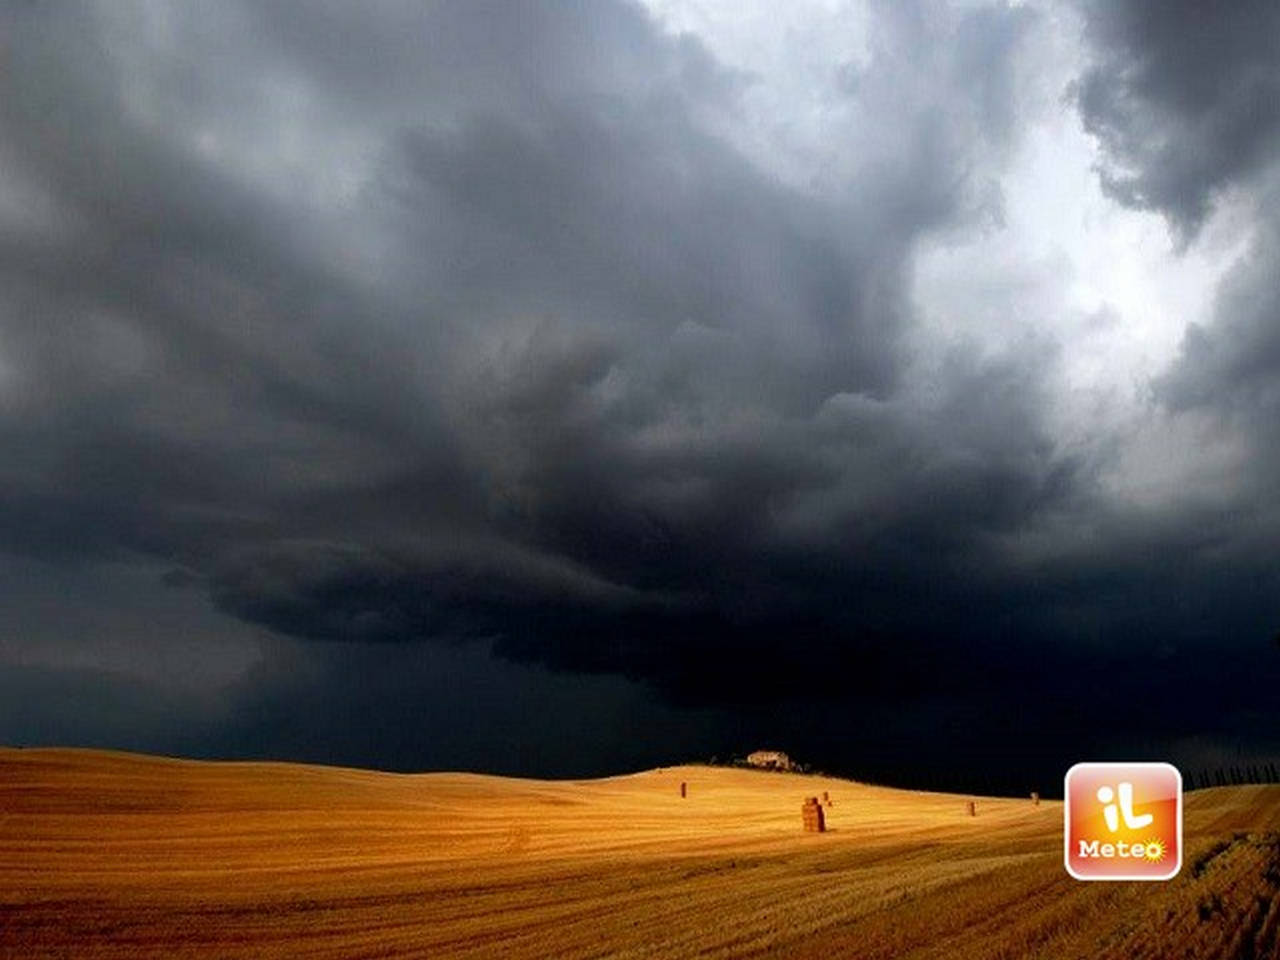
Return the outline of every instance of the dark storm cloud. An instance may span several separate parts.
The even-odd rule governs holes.
[[[1083,4],[1096,64],[1081,78],[1077,96],[1086,128],[1100,139],[1109,162],[1102,172],[1104,189],[1126,205],[1161,211],[1186,235],[1194,234],[1209,213],[1216,195],[1274,163],[1280,140],[1280,64],[1274,54],[1280,42],[1280,8],[1268,0],[1220,4],[1150,0],[1089,0]]]
[[[1232,566],[1177,522],[1109,512],[1089,453],[1063,451],[1046,425],[1058,345],[1048,334],[986,353],[960,341],[929,356],[913,353],[912,260],[921,239],[966,231],[998,210],[1000,165],[1018,143],[1023,62],[1036,15],[998,4],[960,13],[932,3],[875,4],[871,60],[831,78],[828,103],[853,115],[831,157],[834,182],[803,185],[776,173],[734,138],[753,127],[750,75],[724,67],[693,38],[670,36],[630,3],[335,4],[186,7],[31,5],[1,13],[7,88],[0,119],[0,445],[0,549],[60,565],[144,557],[243,622],[302,641],[297,663],[250,677],[224,741],[234,751],[270,739],[301,755],[357,762],[369,736],[341,733],[325,706],[338,691],[353,705],[342,721],[403,731],[414,723],[413,686],[451,702],[431,673],[494,651],[505,697],[529,683],[551,684],[542,668],[592,676],[589,699],[619,696],[617,676],[644,682],[681,706],[715,705],[700,744],[768,730],[755,705],[816,696],[850,721],[888,729],[904,743],[964,717],[974,741],[1042,704],[1049,727],[1141,719],[1120,709],[1100,720],[1071,698],[1117,694],[1158,677],[1184,691],[1222,598],[1256,605],[1230,620],[1244,635],[1260,629],[1273,579],[1249,551]],[[1129,121],[1088,77],[1080,101],[1097,130]],[[816,714],[799,711],[794,736],[836,756],[841,748]],[[412,766],[422,738],[387,732],[379,762]],[[1219,733],[1240,729],[1225,682],[1206,693]],[[1178,191],[1149,201],[1183,218],[1199,209]],[[1266,665],[1241,680],[1246,698],[1275,678]],[[1204,582],[1207,591],[1173,607],[1160,597]],[[84,678],[40,676],[42,687],[75,690]],[[1103,56],[1125,37],[1097,21]]]
[[[1245,254],[1238,260],[1217,290],[1214,320],[1210,326],[1190,325],[1184,338],[1179,359],[1157,384],[1160,398],[1176,411],[1212,410],[1260,440],[1258,454],[1267,455],[1275,439],[1276,414],[1280,412],[1280,262],[1280,219],[1274,214],[1277,191],[1274,187],[1261,203],[1269,209],[1255,225],[1253,241]]]
[[[1180,648],[1218,649],[1245,635],[1255,639],[1242,646],[1255,651],[1253,666],[1211,664],[1223,689],[1241,689],[1241,703],[1252,703],[1262,690],[1248,675],[1257,668],[1274,677],[1275,659],[1263,656],[1259,638],[1275,631],[1268,623],[1278,617],[1274,555],[1280,524],[1274,493],[1280,470],[1275,454],[1280,372],[1280,253],[1275,212],[1280,155],[1280,8],[1270,3],[1223,4],[1084,3],[1092,66],[1077,85],[1078,106],[1086,128],[1099,137],[1106,161],[1101,173],[1104,189],[1123,204],[1164,214],[1186,244],[1194,240],[1220,198],[1230,196],[1239,206],[1248,244],[1217,286],[1208,324],[1188,323],[1177,358],[1151,382],[1156,415],[1186,431],[1171,437],[1208,437],[1205,459],[1227,457],[1208,487],[1189,480],[1169,506],[1141,511],[1122,522],[1129,532],[1119,540],[1152,556],[1120,557],[1143,576],[1127,577],[1126,604]]]
[[[168,753],[184,740],[184,732],[194,724],[192,706],[162,684],[141,681],[134,677],[107,670],[54,668],[7,664],[0,674],[0,724],[6,744],[72,744],[109,749],[129,749]]]

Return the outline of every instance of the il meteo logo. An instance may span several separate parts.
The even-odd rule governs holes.
[[[1064,797],[1064,863],[1069,875],[1080,880],[1169,880],[1179,872],[1182,859],[1182,782],[1180,772],[1168,763],[1095,763],[1077,763],[1066,773]]]

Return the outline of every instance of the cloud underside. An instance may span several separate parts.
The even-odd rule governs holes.
[[[586,16],[574,3],[313,5],[302,18],[286,4],[221,4],[215,9],[27,5],[1,14],[0,193],[0,444],[17,453],[0,466],[0,548],[60,566],[142,556],[241,621],[306,642],[478,644],[509,660],[641,681],[679,705],[743,705],[785,698],[966,702],[966,691],[1002,689],[1016,705],[1141,685],[1181,697],[1203,680],[1192,666],[1219,646],[1248,694],[1277,679],[1273,482],[1280,331],[1275,192],[1280,73],[1274,4],[1166,15],[1143,3],[1084,4],[1086,59],[1072,106],[1103,148],[1102,184],[1116,202],[1166,215],[1189,244],[1227,191],[1259,198],[1253,248],[1224,281],[1211,325],[1191,328],[1172,367],[1152,373],[1152,416],[1197,419],[1237,438],[1246,455],[1232,485],[1146,506],[1116,499],[1104,484],[1119,438],[1067,445],[1052,428],[1059,362],[1073,347],[1050,331],[992,352],[959,338],[929,342],[910,295],[919,244],[990,227],[993,191],[1032,108],[1019,93],[1042,25],[1032,8],[873,4],[871,58],[821,79],[824,109],[847,119],[811,183],[778,173],[749,148],[756,79],[627,3],[600,2]],[[1226,706],[1236,688],[1214,679],[1206,698]]]

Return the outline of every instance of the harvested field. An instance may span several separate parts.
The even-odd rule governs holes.
[[[984,797],[971,818],[966,797],[892,790],[819,777],[687,766],[591,781],[534,781],[461,774],[400,775],[273,763],[206,763],[91,751],[0,749],[0,957],[796,957],[1139,957],[1280,958],[1280,786],[1207,789],[1188,794],[1184,871],[1169,884],[1079,883],[1061,865],[1061,804]],[[803,831],[801,803],[827,790],[826,833]]]

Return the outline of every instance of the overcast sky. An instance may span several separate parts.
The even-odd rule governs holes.
[[[901,782],[1046,790],[1077,759],[1171,759],[1192,769],[1280,751],[1280,5],[1258,2],[821,0],[486,0],[482,2],[49,2],[0,8],[0,743],[100,745],[205,756],[262,756],[398,768],[582,776],[774,745],[834,771]]]

